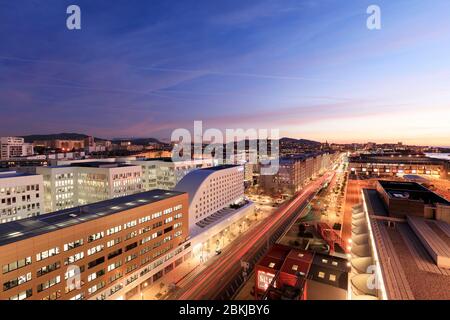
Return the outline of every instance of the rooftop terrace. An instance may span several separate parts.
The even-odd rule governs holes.
[[[440,165],[444,164],[448,160],[433,158],[422,156],[406,156],[408,155],[402,156],[391,156],[369,155],[362,155],[358,156],[350,157],[349,162],[358,163],[374,163],[397,164],[409,164]]]
[[[129,167],[134,165],[114,162],[112,162],[92,161],[94,162],[87,162],[73,163],[67,166],[73,167],[77,167],[96,168],[110,168]]]
[[[5,178],[23,177],[31,176],[35,176],[34,174],[24,173],[19,173],[15,171],[0,171],[0,179]]]
[[[427,204],[430,203],[434,204],[438,203],[446,205],[450,205],[450,202],[418,183],[414,182],[409,182],[387,181],[379,180],[378,182],[384,190],[388,193],[391,198],[402,199],[416,200],[420,200]]]
[[[373,235],[377,253],[381,264],[381,269],[386,290],[387,298],[392,300],[435,299],[450,300],[450,269],[440,268],[435,262],[425,247],[418,234],[411,227],[409,223],[403,219],[397,219],[393,220],[389,217],[384,217],[376,214],[378,209],[373,209],[383,207],[381,200],[374,189],[363,189],[363,193],[370,219],[370,224]],[[448,228],[444,228],[441,235],[428,233],[428,235],[437,241],[442,244],[442,234],[447,233],[447,239],[450,232]],[[396,222],[389,227],[387,221]]]

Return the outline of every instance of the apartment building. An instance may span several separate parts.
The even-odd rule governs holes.
[[[335,154],[331,155],[325,152],[325,153],[306,154],[300,155],[282,157],[279,161],[279,171],[274,175],[261,175],[259,178],[259,186],[266,194],[292,195],[299,191],[315,176],[322,173],[329,167],[335,158]]]
[[[156,189],[172,190],[183,177],[194,170],[211,167],[213,166],[213,159],[198,159],[182,161],[174,161],[170,158],[160,158],[156,159],[151,159],[131,160],[130,163],[134,165],[138,165],[142,167],[142,184],[145,191]]]
[[[187,259],[186,254],[188,246],[185,242],[188,232],[188,222],[187,218],[188,198],[187,194],[172,191],[154,190],[149,192],[141,193],[35,217],[0,225],[0,264],[1,268],[0,279],[2,286],[0,293],[0,300],[81,300],[126,299],[139,293],[142,288],[152,283]]]
[[[67,165],[58,166],[38,167],[35,171],[43,176],[44,184],[44,198],[45,212],[51,212],[110,199],[129,195],[143,191],[141,181],[142,171],[140,166],[115,163],[101,162],[81,162]]]
[[[8,171],[4,172],[0,172],[0,223],[4,223],[38,215],[43,213],[43,179],[41,175],[18,173],[14,171]]]
[[[34,153],[33,145],[29,143],[25,143],[24,138],[16,137],[0,137],[0,160],[6,160],[33,155]]]

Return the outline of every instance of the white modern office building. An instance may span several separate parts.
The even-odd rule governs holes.
[[[223,165],[215,167],[197,170],[189,173],[181,180],[174,190],[187,192],[189,195],[189,234],[192,247],[192,252],[195,257],[199,257],[201,261],[219,252],[235,235],[240,233],[248,227],[248,222],[254,215],[255,205],[244,197],[244,170],[243,166],[235,165]]]
[[[43,177],[39,175],[18,173],[14,171],[8,171],[4,172],[0,172],[0,223],[5,223],[39,215],[43,212]]]
[[[189,193],[189,220],[190,232],[194,229],[197,224],[223,209],[232,205],[241,203],[244,199],[244,167],[237,165],[223,165],[194,171],[186,175],[176,186],[175,190]]]
[[[160,158],[156,159],[141,159],[129,161],[132,165],[138,165],[142,167],[142,183],[145,191],[156,189],[172,190],[182,178],[192,171],[199,169],[212,167],[214,164],[214,159],[198,159],[182,161],[174,161],[170,158]]]
[[[8,160],[14,158],[29,156],[33,155],[34,151],[32,144],[24,142],[24,138],[16,137],[0,137],[0,160]]]
[[[110,199],[129,195],[143,191],[141,181],[142,171],[140,166],[115,163],[99,162],[84,162],[68,165],[59,166],[39,167],[36,169],[37,173],[42,175],[44,180],[44,196],[45,212],[51,212]]]

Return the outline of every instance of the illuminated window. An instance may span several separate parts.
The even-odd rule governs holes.
[[[266,290],[271,283],[275,275],[267,273],[260,271],[258,273],[258,289],[265,290]],[[276,282],[273,283],[274,287],[276,287]]]
[[[318,275],[318,277],[324,279],[325,277],[325,273],[323,272],[319,272]]]

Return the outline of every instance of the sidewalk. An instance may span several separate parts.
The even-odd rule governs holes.
[[[196,270],[200,266],[200,262],[197,257],[192,257],[153,283],[147,287],[142,290],[140,294],[134,296],[129,300],[157,300],[159,299],[168,293],[169,285],[175,282],[175,284],[181,280],[191,272]]]

